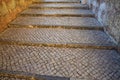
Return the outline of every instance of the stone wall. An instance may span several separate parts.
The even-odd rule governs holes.
[[[104,25],[106,25],[105,29],[108,34],[116,41],[116,43],[120,45],[120,0],[86,0],[89,6],[93,11],[95,14],[97,19]],[[119,48],[120,50],[120,47]]]
[[[7,24],[12,20],[17,17],[15,16],[24,9],[30,4],[32,4],[30,3],[34,0],[0,0],[0,32],[3,31],[6,27],[7,29]]]
[[[80,0],[82,4],[87,4],[87,0]]]

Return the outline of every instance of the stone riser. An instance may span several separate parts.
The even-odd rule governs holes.
[[[65,77],[51,76],[45,75],[36,74],[32,73],[27,73],[29,72],[25,73],[27,72],[16,71],[2,70],[0,70],[0,79],[5,80],[7,79],[12,80],[57,80],[55,79],[60,80],[76,80],[74,79],[70,78],[72,79]],[[81,80],[82,80],[82,79],[81,78]]]
[[[88,9],[90,8],[78,7],[27,7],[30,9]]]
[[[25,76],[25,74],[23,75],[15,73],[13,72],[15,71],[11,71],[11,73],[7,71],[6,72],[2,72],[0,69],[1,73],[0,71],[0,79],[3,80],[8,80],[6,79],[13,80],[38,80],[37,78],[30,76]],[[45,80],[45,79],[40,78],[42,79],[39,80]],[[13,73],[14,73],[14,74],[13,75]]]
[[[5,41],[0,41],[0,44],[3,45],[7,44],[11,45],[15,45],[26,46],[33,46],[46,47],[52,47],[65,48],[75,48],[88,49],[97,49],[110,50],[117,50],[117,47],[115,46],[103,46],[92,44],[73,44],[75,43],[71,44],[67,43],[69,44],[65,44],[51,43],[43,43],[45,42],[37,43],[32,43],[28,42],[30,43],[24,42],[17,42],[13,41],[15,42],[7,41],[9,42]]]
[[[69,29],[73,29],[86,30],[97,30],[104,31],[103,27],[99,27],[98,25],[98,27],[84,26],[54,26],[40,25],[20,25],[14,24],[10,24],[9,23],[8,28],[58,28]]]
[[[21,14],[18,16],[24,16],[25,17],[29,16],[36,17],[42,16],[46,16],[51,17],[49,16],[58,17],[67,17],[65,16],[72,17],[94,17],[96,16],[92,15],[87,14],[89,15],[85,14],[86,15],[82,14],[77,14],[79,15],[75,14],[29,14],[25,13],[27,14]]]
[[[48,3],[46,4],[53,3],[81,3],[79,2],[64,2],[66,1],[61,2],[57,1],[59,2],[33,2],[33,4],[41,4]]]

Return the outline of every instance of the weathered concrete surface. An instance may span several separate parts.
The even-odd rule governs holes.
[[[78,9],[40,9],[42,10],[36,9],[28,9],[26,10],[21,13],[20,14],[20,15],[25,16],[45,16],[43,15],[48,16],[52,16],[50,15],[57,16],[61,16],[59,15],[64,16],[64,15],[67,16],[79,16],[90,17],[94,17],[94,15],[92,11],[90,10],[86,10],[80,9],[82,10]]]
[[[36,74],[46,75],[54,77],[57,76],[62,77],[75,78],[79,78],[76,80],[82,80],[80,79],[87,80],[119,80],[120,78],[120,64],[119,66],[120,60],[120,55],[115,52],[117,51],[111,50],[102,50],[92,49],[68,48],[62,48],[48,47],[44,47],[26,46],[6,45],[1,45],[0,48],[0,69],[8,70],[13,71],[19,71]],[[53,78],[52,80],[54,80]]]

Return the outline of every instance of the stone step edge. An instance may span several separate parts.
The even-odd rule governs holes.
[[[28,9],[82,9],[89,10],[89,8],[87,7],[42,7],[30,6],[32,7],[28,7]]]
[[[48,17],[46,16],[51,17],[49,16],[58,17],[67,17],[65,16],[72,17],[95,17],[95,15],[93,14],[32,14],[26,13],[22,13],[17,16],[25,16],[23,17],[29,16],[36,17],[43,16]]]
[[[36,4],[40,4],[49,3],[47,4],[52,3],[80,3],[80,0],[79,2],[75,1],[77,2],[73,1],[70,2],[66,1],[54,1],[56,2],[52,1],[43,1],[45,2],[39,1],[35,1],[31,3]]]
[[[21,77],[21,74],[24,78],[25,77],[27,76],[27,80],[87,80],[87,79],[78,78],[80,79],[77,78],[67,77],[54,76],[48,75],[44,75],[32,73],[20,71],[15,71],[3,70],[4,69],[0,70],[0,76],[1,74],[4,75],[8,75],[9,77],[9,75],[14,77],[14,75],[16,79],[16,75]],[[29,79],[29,76],[31,78],[32,76],[32,79]]]
[[[59,26],[53,25],[26,25],[12,24],[8,24],[8,28],[32,28],[30,29],[35,28],[56,28],[69,29],[73,29],[86,30],[95,30],[104,31],[104,27],[98,27],[94,26],[96,27],[92,26],[94,27],[90,26],[61,26],[57,25]]]
[[[36,78],[34,75],[36,74],[32,74],[18,71],[10,71],[4,70],[0,70],[0,77],[4,78],[5,77],[14,78],[15,79],[19,79],[32,80],[46,80],[46,79],[39,77],[40,78]]]
[[[9,41],[0,41],[0,45],[6,45],[4,44],[13,45],[27,46],[36,46],[43,47],[41,46],[46,47],[53,47],[66,48],[77,48],[90,49],[98,49],[111,50],[117,50],[117,46],[116,45],[112,46],[104,46],[93,44],[79,43],[80,44],[74,43],[65,43],[67,44],[61,43],[37,43],[27,42],[23,42],[15,41],[17,42],[13,41],[15,42]]]

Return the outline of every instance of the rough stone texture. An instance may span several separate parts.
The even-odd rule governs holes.
[[[46,47],[25,46],[7,45],[1,45],[0,48],[0,69],[16,71],[22,71],[24,72],[38,74],[52,76],[67,77],[74,78],[78,78],[77,80],[83,79],[88,80],[119,80],[120,78],[120,55],[113,50],[102,50],[92,49],[68,48],[64,48]],[[75,79],[70,79],[73,80]]]
[[[45,26],[43,25],[51,26],[55,26],[80,27],[101,27],[103,28],[101,24],[94,18],[86,17],[85,18],[81,17],[47,17],[35,17],[29,16],[25,17],[21,16],[23,17],[18,17],[15,21],[11,22],[11,27],[6,30],[1,34],[0,35],[0,72],[3,71],[9,72],[9,71],[13,72],[17,72],[21,73],[22,72],[28,74],[33,74],[32,76],[37,74],[40,75],[44,75],[51,76],[52,78],[45,80],[119,80],[120,78],[120,55],[115,51],[117,50],[109,50],[106,47],[110,46],[114,46],[114,44],[110,38],[103,31],[97,30],[81,30],[73,29],[53,28],[41,28],[33,27],[34,25]],[[70,48],[66,47],[68,43],[73,45],[78,44],[82,44],[89,46],[89,44],[98,48],[98,46],[102,47],[102,46],[106,48],[103,49],[97,49],[93,48],[91,49],[87,47],[83,48],[73,47]],[[54,46],[48,47],[43,46],[46,45],[53,44],[54,43],[55,45],[60,44],[64,44],[65,46],[58,47]],[[17,26],[22,25],[26,25],[29,27],[25,27],[13,28],[16,26],[12,26],[12,25],[16,25]],[[70,3],[65,5],[69,7],[75,6],[74,4]],[[63,79],[53,78],[53,77],[57,77],[56,76],[60,77],[64,77]],[[45,44],[43,45],[30,45],[32,44],[40,44]],[[20,44],[20,43],[31,44],[29,45]],[[58,8],[63,4],[59,4]],[[9,79],[7,78],[9,77],[5,78],[3,79]],[[41,3],[45,5],[47,4]],[[41,4],[36,4],[39,5]]]
[[[29,29],[23,28],[25,29],[17,28],[11,28],[9,29],[8,29],[4,32],[2,33],[0,37],[0,41],[15,42],[33,43],[43,43],[47,44],[51,43],[56,44],[83,44],[90,45],[109,46],[114,46],[114,44],[113,44],[111,39],[103,32],[102,31],[82,30],[78,30],[70,29],[72,30],[63,29],[57,28],[59,29],[52,29],[48,28],[48,29],[43,28],[39,29],[40,28],[34,29]]]
[[[15,19],[17,14],[19,13],[29,5],[33,0],[28,0],[30,1],[24,0],[0,0],[0,32],[2,32],[6,27],[7,29],[7,25],[10,21],[11,23],[11,20]]]
[[[36,2],[79,2],[81,0],[36,0]]]
[[[87,9],[89,7],[85,4],[75,3],[68,3],[70,4],[66,3],[53,3],[47,4],[49,3],[45,3],[43,4],[33,4],[28,7],[33,8],[47,8],[45,7],[50,8],[58,8],[56,7],[61,8],[82,8]]]
[[[108,27],[106,27],[106,31],[113,37],[114,37],[114,38],[119,45],[120,43],[120,0],[88,0],[89,4],[89,5],[92,9],[93,11],[96,15],[96,16],[100,22],[106,25],[108,25]],[[120,51],[120,46],[119,49]]]
[[[70,16],[73,15],[80,16],[78,15],[85,16],[94,16],[93,12],[90,10],[86,10],[80,9],[82,10],[78,9],[40,9],[42,10],[36,9],[28,9],[24,11],[20,14],[25,15],[55,15],[53,16],[60,15],[67,15],[65,16],[70,15]]]
[[[69,26],[76,27],[99,27],[97,28],[102,27],[103,27],[95,18],[85,17],[43,17],[45,16],[41,17],[31,17],[27,16],[29,17],[19,17],[9,24],[17,25],[21,25],[25,26],[23,25],[31,26],[35,26],[33,25],[40,26],[66,26],[71,27]]]

